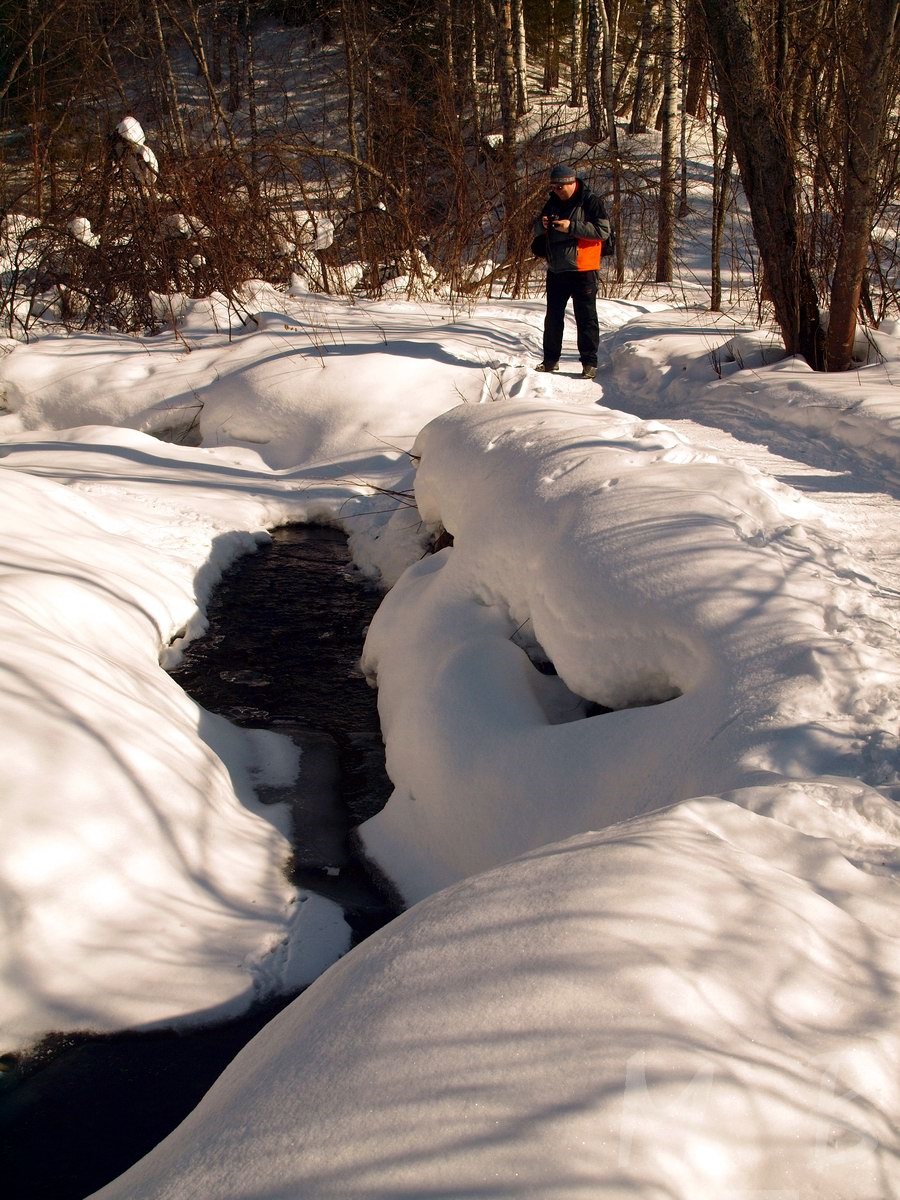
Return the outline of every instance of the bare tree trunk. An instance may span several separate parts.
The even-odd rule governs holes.
[[[790,90],[786,97],[789,102],[789,112],[788,119],[792,137],[798,140],[802,135],[802,130],[809,117],[811,108],[821,80],[815,62],[810,62],[801,72],[794,71],[790,81]],[[803,9],[802,22],[807,29],[822,31],[827,25],[826,11],[831,8],[833,0],[809,0]],[[778,61],[782,62],[786,59],[791,31],[788,27],[786,13],[782,9],[777,18],[785,33],[779,39]],[[782,67],[785,82],[789,82],[786,67]]]
[[[686,65],[684,55],[683,35],[684,31],[682,26],[679,37],[680,49],[678,57],[679,65],[679,128],[680,136],[679,159],[679,168],[680,188],[677,215],[680,221],[689,215],[688,192],[687,134],[687,113],[685,105],[686,75]]]
[[[544,94],[548,94],[559,84],[559,39],[557,25],[557,0],[548,0],[547,17],[547,26],[545,38],[544,51],[543,88]]]
[[[478,80],[478,48],[476,11],[476,0],[466,0],[465,15],[465,36],[466,58],[465,70],[466,82],[466,91],[470,98],[475,140],[479,145],[482,139],[483,125]]]
[[[726,134],[723,162],[719,150],[718,140],[719,130],[718,113],[713,118],[711,129],[713,144],[713,211],[711,245],[711,290],[710,307],[711,311],[721,311],[722,290],[721,283],[721,255],[726,217],[730,201],[731,177],[733,166],[733,147],[730,137]]]
[[[206,86],[211,116],[217,139],[219,128],[223,129],[228,140],[233,159],[246,178],[246,171],[231,122],[223,107],[213,80],[203,44],[198,5],[192,2],[188,7],[192,30],[182,22],[178,9],[167,3],[167,12],[172,23],[177,28],[193,56]]]
[[[29,72],[34,70],[34,47],[60,11],[66,7],[70,0],[57,0],[56,4],[41,14],[40,21],[37,17],[35,0],[28,0],[27,9],[30,18],[28,35],[24,46],[18,55],[6,69],[0,93],[0,100],[4,99],[9,92],[23,65],[27,65]]]
[[[598,7],[603,39],[601,62],[601,88],[610,148],[614,153],[618,153],[618,143],[615,107],[614,67],[618,38],[619,0],[602,0]]]
[[[612,158],[611,169],[613,198],[612,203],[611,221],[613,230],[617,231],[615,242],[615,275],[617,284],[623,284],[625,276],[625,245],[620,232],[622,228],[621,214],[622,210],[622,178],[621,159],[617,151]]]
[[[573,107],[579,107],[583,104],[584,89],[583,44],[584,6],[582,0],[574,0],[572,24],[572,39],[570,73],[570,93],[569,104]]]
[[[228,12],[229,19],[228,28],[229,100],[228,104],[229,110],[233,113],[240,109],[242,99],[239,45],[239,10],[237,0],[231,0]]]
[[[586,82],[587,104],[591,138],[595,141],[600,141],[605,134],[605,110],[603,101],[601,77],[602,67],[602,38],[600,14],[600,6],[604,0],[587,0]]]
[[[369,286],[374,289],[377,285],[375,266],[368,251],[363,212],[363,202],[360,170],[358,164],[361,160],[357,123],[357,51],[354,39],[352,15],[349,10],[353,0],[341,0],[340,9],[345,55],[345,73],[347,85],[347,134],[352,158],[351,169],[351,185],[356,222],[359,259],[370,273]]]
[[[630,44],[626,44],[625,53],[617,63],[617,68],[614,92],[615,112],[620,115],[631,110],[631,100],[635,76],[635,67],[639,51],[638,38],[633,38]]]
[[[515,57],[513,14],[513,0],[499,0],[498,70],[499,74],[502,138],[501,157],[505,220],[508,241],[507,248],[507,258],[511,257],[512,249],[511,240],[513,235],[512,216],[517,207],[517,183],[515,166],[516,144],[516,99],[517,77]]]
[[[662,138],[658,208],[658,232],[655,282],[671,282],[673,278],[678,120],[677,39],[676,0],[663,0],[663,58],[664,88],[661,114],[662,124]]]
[[[513,0],[499,0],[498,70],[502,129],[506,153],[514,153],[516,125],[517,74],[516,70],[513,17]]]
[[[210,19],[210,31],[209,35],[210,47],[210,52],[208,56],[204,55],[208,60],[208,68],[211,81],[216,85],[220,85],[223,79],[221,53],[222,30],[221,9],[221,0],[212,0]]]
[[[898,53],[898,16],[900,0],[869,0],[860,16],[867,25],[852,74],[845,80],[846,170],[838,252],[831,292],[829,321],[825,349],[827,370],[845,370],[851,363],[857,314],[871,233],[877,172],[889,108],[894,98],[890,91],[891,67]],[[849,30],[848,39],[851,45],[857,40]]]
[[[799,185],[795,156],[778,103],[767,83],[763,46],[753,13],[752,0],[699,0],[705,19],[722,108],[726,118],[749,207],[769,294],[788,354],[801,354],[815,370],[824,365],[824,346],[816,288],[803,239],[799,202]]]
[[[163,88],[167,103],[168,114],[175,132],[176,143],[181,154],[185,156],[187,144],[179,104],[177,89],[172,69],[171,59],[163,31],[158,0],[150,0],[150,13],[159,56],[157,66],[162,76]]]
[[[632,105],[632,113],[628,131],[632,135],[645,132],[647,127],[645,116],[648,108],[646,101],[646,82],[652,47],[652,35],[655,24],[655,13],[657,0],[645,0],[639,34],[639,49]]]
[[[30,125],[30,137],[36,211],[39,217],[43,216],[44,207],[43,190],[43,155],[41,149],[41,116],[44,105],[39,76],[36,66],[34,50],[38,35],[36,0],[28,0],[27,7],[29,18],[30,35],[27,44],[27,59],[31,116]]]
[[[705,118],[709,78],[709,56],[705,41],[703,22],[696,0],[687,0],[684,20],[683,51],[685,59],[685,81],[683,105],[686,113],[695,118]]]
[[[437,25],[440,45],[443,52],[448,76],[450,80],[455,80],[454,47],[454,35],[451,0],[437,0]]]
[[[251,175],[255,183],[258,181],[257,157],[258,141],[258,127],[256,93],[256,81],[254,51],[254,42],[251,18],[250,0],[243,0],[244,48],[246,89],[250,146]]]
[[[789,26],[787,8],[787,0],[776,0],[776,6],[774,31],[775,59],[773,78],[774,88],[780,95],[784,94],[786,86],[786,70],[788,58],[789,42]]]
[[[524,0],[512,0],[513,39],[514,43],[516,91],[516,112],[518,116],[522,116],[528,112],[530,107],[527,88],[527,53],[524,11]]]

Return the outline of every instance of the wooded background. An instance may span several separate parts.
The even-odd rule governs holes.
[[[389,278],[402,277],[409,294],[524,296],[537,278],[529,249],[532,221],[545,196],[547,167],[560,158],[575,164],[605,198],[619,235],[614,259],[602,268],[607,293],[625,295],[676,279],[679,238],[698,194],[708,207],[710,308],[721,308],[727,222],[739,194],[753,224],[738,272],[751,278],[759,316],[772,313],[789,352],[803,355],[815,369],[849,366],[858,322],[874,324],[898,313],[898,0],[436,0],[0,0],[0,176],[5,258],[0,299],[8,332],[22,333],[45,305],[70,326],[153,329],[160,320],[153,293],[220,291],[233,298],[250,277],[282,283],[298,270],[312,287],[378,296]],[[126,114],[138,118],[160,169],[136,162],[115,129]],[[315,250],[317,222],[325,218],[336,227],[332,245]]]

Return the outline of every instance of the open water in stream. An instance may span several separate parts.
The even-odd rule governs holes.
[[[295,883],[341,903],[357,943],[398,913],[397,899],[357,852],[352,829],[383,806],[389,794],[375,695],[356,668],[366,629],[381,597],[353,572],[343,533],[322,527],[290,526],[274,531],[272,543],[239,560],[225,575],[208,608],[208,635],[190,645],[174,677],[199,704],[243,726],[274,729],[295,739],[303,750],[301,777],[292,796],[296,833],[290,870]],[[293,997],[281,997],[235,1021],[182,1034],[165,1031],[107,1036],[61,1035],[47,1039],[37,1055],[21,1062],[7,1061],[0,1076],[0,1179],[4,1200],[82,1200],[143,1156],[185,1117],[237,1052]],[[284,792],[267,799],[286,800]]]

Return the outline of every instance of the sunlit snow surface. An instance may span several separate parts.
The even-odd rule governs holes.
[[[244,1007],[253,996],[311,979],[347,947],[338,910],[292,894],[279,873],[286,847],[283,809],[258,806],[253,784],[290,784],[299,762],[286,738],[237,729],[199,710],[161,670],[203,626],[203,605],[221,570],[280,521],[323,520],[345,527],[362,570],[392,587],[372,626],[362,662],[377,685],[395,796],[362,831],[366,848],[416,907],[330,969],[245,1050],[184,1126],[101,1196],[218,1198],[471,1196],[886,1197],[899,1195],[897,868],[898,607],[885,589],[811,499],[741,463],[725,462],[666,427],[665,417],[739,413],[744,428],[772,424],[890,478],[899,461],[892,330],[881,337],[884,361],[827,384],[730,327],[603,303],[609,334],[601,386],[533,372],[543,305],[503,301],[466,314],[406,303],[361,304],[259,291],[258,322],[229,340],[218,312],[197,304],[178,336],[47,338],[13,349],[0,366],[9,415],[0,417],[4,667],[2,784],[5,956],[0,1016],[10,1047],[47,1029],[183,1022]],[[160,444],[147,431],[188,432],[196,448]],[[439,526],[453,534],[453,548],[424,554]]]
[[[900,957],[892,925],[894,881],[856,870],[827,839],[812,838],[719,798],[701,798],[603,833],[580,835],[468,880],[423,902],[330,970],[238,1056],[196,1111],[151,1156],[97,1196],[161,1200],[193,1195],[239,1198],[528,1197],[537,1200],[606,1197],[880,1197],[896,1195]]]
[[[455,538],[454,547],[411,568],[384,601],[371,627],[363,664],[378,679],[380,709],[396,796],[363,830],[365,844],[411,899],[562,836],[605,826],[675,801],[768,778],[855,774],[880,783],[896,769],[896,738],[884,740],[883,729],[897,729],[898,660],[874,654],[851,633],[855,597],[828,566],[828,546],[798,523],[811,506],[796,495],[691,449],[663,426],[617,412],[509,404],[458,408],[425,428],[415,448],[422,456],[415,489],[422,517],[443,523]],[[558,670],[559,680],[536,671],[522,648],[537,645]],[[587,718],[579,697],[617,712]]]

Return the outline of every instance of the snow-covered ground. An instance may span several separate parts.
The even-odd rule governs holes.
[[[7,924],[0,1019],[10,1049],[51,1028],[171,1025],[243,1009],[252,998],[324,974],[245,1049],[179,1131],[98,1196],[123,1198],[452,1197],[900,1197],[900,951],[897,928],[900,667],[896,565],[900,337],[883,329],[876,360],[847,376],[819,378],[731,320],[603,301],[606,362],[595,384],[579,380],[573,355],[557,377],[535,375],[543,302],[485,302],[469,313],[404,302],[358,303],[257,289],[257,323],[229,340],[215,305],[194,304],[177,336],[48,338],[13,348],[0,364],[7,414],[1,417],[3,691],[1,880]],[[321,520],[347,528],[359,567],[390,588],[369,632],[362,662],[377,686],[394,796],[361,833],[368,851],[413,904],[405,915],[349,954],[341,914],[321,899],[293,896],[278,871],[286,850],[284,808],[257,804],[254,784],[288,785],[304,764],[287,738],[233,728],[189,702],[162,669],[203,626],[203,604],[223,567],[282,521]],[[452,548],[424,553],[439,526],[454,536]],[[174,432],[199,445],[169,445],[150,435]]]

